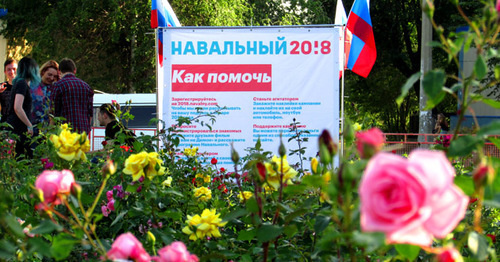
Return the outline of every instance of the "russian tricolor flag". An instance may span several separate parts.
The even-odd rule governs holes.
[[[151,17],[151,28],[166,27],[177,27],[181,25],[169,3],[167,0],[152,0]],[[158,30],[158,56],[159,54],[158,62],[161,67],[163,63],[163,55],[162,30]]]
[[[357,74],[366,78],[369,74],[376,60],[377,55],[373,31],[369,9],[369,0],[355,0],[347,21],[346,29],[352,33],[352,40],[348,56],[348,60],[347,67]]]

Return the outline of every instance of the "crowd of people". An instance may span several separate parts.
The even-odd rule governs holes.
[[[24,57],[18,62],[13,59],[7,59],[4,64],[4,70],[6,81],[0,85],[0,111],[1,115],[0,122],[9,124],[3,128],[2,132],[10,131],[16,135],[16,144],[15,148],[16,156],[28,158],[32,158],[34,146],[31,137],[39,135],[42,130],[49,125],[54,124],[54,118],[61,118],[64,123],[68,123],[74,132],[89,134],[91,130],[93,111],[93,89],[84,81],[76,77],[77,69],[75,62],[71,59],[65,58],[58,63],[51,59],[39,67],[35,60],[29,57]],[[103,104],[100,109],[98,119],[101,125],[106,126],[105,136],[107,141],[116,139],[118,133],[123,132],[128,136],[132,136],[116,118],[117,105]]]

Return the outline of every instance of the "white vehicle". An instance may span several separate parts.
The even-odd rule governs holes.
[[[130,114],[134,116],[134,119],[123,123],[126,127],[134,132],[138,136],[143,134],[146,135],[155,135],[157,130],[156,125],[150,122],[151,119],[156,118],[157,110],[157,101],[155,93],[149,94],[103,94],[97,93],[94,94],[93,107],[92,130],[90,136],[91,146],[91,150],[98,150],[102,148],[102,142],[104,139],[105,127],[101,127],[97,118],[100,105],[107,103],[112,103],[113,100],[120,104],[121,110],[124,111],[130,106]]]

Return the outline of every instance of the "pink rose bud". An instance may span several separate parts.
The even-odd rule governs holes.
[[[497,0],[496,7],[497,12],[500,14],[500,0]]]
[[[130,233],[124,233],[117,238],[112,245],[110,250],[107,253],[107,257],[112,260],[132,260],[136,262],[147,262],[151,261],[151,257],[145,250],[142,245],[135,237],[135,236]]]
[[[56,170],[52,171],[46,170],[37,177],[35,184],[35,188],[40,190],[43,194],[44,203],[47,204],[53,203],[51,204],[57,205],[61,203],[60,198],[61,196],[69,194],[73,183],[75,183],[74,174],[69,170],[58,171]]]
[[[356,132],[356,141],[357,149],[361,158],[368,159],[374,155],[381,150],[385,142],[385,138],[382,131],[376,127],[366,131]]]
[[[78,184],[77,183],[73,183],[71,186],[71,194],[77,198],[78,199],[80,199],[81,193],[82,191],[82,187]]]
[[[199,260],[197,256],[189,253],[189,252],[184,244],[185,243],[179,242],[181,241],[177,241],[170,244],[170,245],[163,248],[158,251],[159,258],[156,260],[159,262],[198,262]]]
[[[454,262],[463,261],[463,259],[459,251],[452,247],[446,247],[448,248],[444,248],[441,253],[440,253],[436,256],[436,260],[439,262]]]
[[[116,165],[113,160],[108,159],[104,165],[102,169],[102,173],[105,178],[108,174],[110,175],[113,175],[116,171]]]
[[[368,163],[361,180],[359,189],[360,201],[360,221],[362,232],[384,232],[388,243],[401,243],[424,246],[430,246],[435,238],[444,238],[455,228],[465,215],[469,200],[459,187],[454,185],[455,170],[442,151],[435,151],[418,149],[411,152],[407,159],[390,153],[382,152],[375,155]]]

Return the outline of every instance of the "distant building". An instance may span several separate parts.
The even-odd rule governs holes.
[[[484,126],[495,120],[500,120],[500,110],[492,107],[482,102],[471,104],[470,107],[474,112],[476,116],[478,123],[480,127]],[[463,71],[464,76],[462,77],[467,77],[471,75],[477,58],[477,48],[471,47],[465,54],[463,48],[459,55],[460,66]],[[465,112],[465,119],[461,126],[463,130],[464,128],[471,130],[475,128],[475,123],[471,112]],[[457,115],[449,117],[451,118],[451,127],[452,129],[456,126],[458,119]],[[495,86],[482,92],[482,96],[487,96]],[[461,27],[456,31],[464,31],[468,30],[468,27]],[[495,99],[496,101],[496,96],[489,96],[490,99]],[[458,104],[457,109],[458,111]]]

